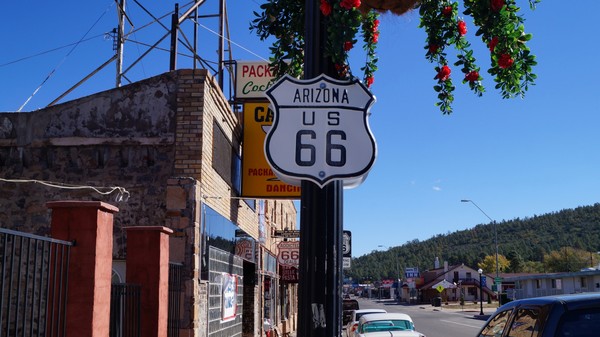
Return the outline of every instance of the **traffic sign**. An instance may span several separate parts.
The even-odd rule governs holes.
[[[342,244],[342,251],[343,257],[351,257],[351,251],[352,253],[351,246],[351,231],[345,230],[343,231]]]
[[[302,180],[309,180],[321,187],[334,180],[342,180],[345,187],[356,187],[364,181],[375,160],[377,150],[375,140],[370,130],[367,117],[369,109],[376,99],[365,86],[356,79],[349,81],[339,81],[322,74],[315,78],[307,80],[299,80],[286,75],[265,92],[274,107],[274,121],[265,141],[265,153],[268,162],[279,179],[293,185],[300,185]]]
[[[342,265],[343,269],[350,269],[351,267],[351,258],[349,257],[343,257],[343,263]]]

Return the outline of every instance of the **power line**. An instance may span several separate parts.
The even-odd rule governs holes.
[[[90,37],[86,39],[81,40],[77,42],[72,43],[51,49],[44,51],[28,56],[23,57],[15,60],[0,64],[0,68],[27,60],[33,58],[46,54],[62,49],[75,45],[82,42],[86,42],[96,38],[106,36],[107,33],[103,33],[95,36]]]
[[[125,188],[118,186],[104,187],[100,187],[85,185],[76,185],[54,182],[31,179],[10,179],[0,178],[0,181],[4,182],[13,183],[29,183],[40,184],[48,187],[71,190],[82,190],[89,189],[99,194],[104,195],[109,195],[116,192],[117,193],[115,201],[122,201],[126,202],[130,198],[130,193]]]
[[[264,61],[270,61],[250,50],[226,37],[225,37],[211,29],[192,19],[190,19],[190,20],[206,30],[218,36],[223,38],[229,42],[239,47],[245,51],[259,58]]]
[[[73,46],[54,69],[53,68],[50,72],[42,82],[19,108],[16,112],[21,112],[21,111],[41,88],[53,75],[56,71],[66,60],[75,49],[82,42],[92,29],[108,11],[114,3],[112,2],[105,10],[91,26],[85,33],[79,41],[73,45]]]

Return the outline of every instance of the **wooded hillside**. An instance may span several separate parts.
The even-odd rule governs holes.
[[[570,247],[592,253],[600,252],[600,203],[595,205],[562,210],[554,213],[507,221],[497,222],[498,248],[499,254],[505,256],[510,260],[520,260],[513,265],[541,264],[545,256],[551,252]],[[482,262],[486,255],[495,255],[494,234],[494,224],[490,223],[469,229],[447,234],[440,234],[424,241],[414,240],[384,251],[377,251],[352,259],[352,269],[345,271],[345,276],[361,282],[375,279],[404,277],[404,269],[408,267],[418,267],[420,271],[434,268],[434,259],[439,256],[441,266],[445,260],[451,265],[463,263],[468,266],[476,268],[478,263]],[[590,259],[590,264],[598,262]]]

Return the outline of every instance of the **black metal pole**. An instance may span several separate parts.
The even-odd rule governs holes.
[[[479,278],[480,296],[480,315],[484,315],[483,310],[483,299],[482,282],[482,273],[479,273]]]
[[[298,337],[337,337],[341,335],[342,298],[342,243],[343,221],[343,184],[339,181],[332,182],[321,188],[308,180],[301,183],[302,192],[301,197],[299,291]],[[332,62],[324,57],[324,29],[318,0],[305,0],[305,45],[304,78],[308,79],[316,77],[323,73],[337,78]]]

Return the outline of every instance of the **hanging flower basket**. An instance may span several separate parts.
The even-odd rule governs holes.
[[[457,0],[320,0],[320,9],[326,23],[327,33],[325,52],[337,69],[340,78],[348,78],[353,76],[348,60],[348,54],[356,44],[358,31],[362,32],[363,47],[366,53],[366,64],[360,68],[364,73],[363,82],[370,87],[374,82],[374,74],[377,69],[376,45],[379,39],[379,13],[390,13],[401,15],[413,9],[418,9],[421,18],[419,27],[424,29],[427,35],[424,48],[426,59],[434,64],[435,72],[433,78],[438,99],[437,105],[443,114],[451,114],[454,99],[453,66],[458,68],[462,74],[460,78],[476,95],[481,96],[485,90],[482,81],[481,67],[477,66],[471,45],[466,38],[469,27],[461,15],[471,16],[476,27],[475,35],[479,36],[490,52],[490,66],[487,72],[494,78],[496,89],[500,90],[503,98],[522,97],[536,78],[531,68],[537,64],[526,43],[533,37],[524,31],[524,18],[518,14],[517,0],[462,0],[462,10]],[[272,36],[278,38],[271,48],[272,54],[271,60],[278,77],[286,73],[296,77],[302,76],[304,53],[304,1],[294,0],[267,0],[261,7],[262,13],[255,13],[257,18],[251,22],[251,27],[263,41]],[[451,45],[456,51],[456,59],[453,63],[449,61],[448,50]],[[528,0],[531,10],[542,0]]]
[[[358,8],[364,13],[368,13],[371,9],[382,13],[390,12],[396,15],[401,15],[417,7],[420,1],[416,0],[362,0],[361,4]]]

